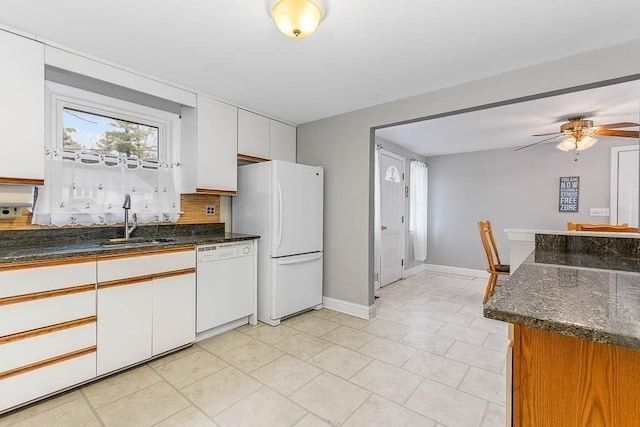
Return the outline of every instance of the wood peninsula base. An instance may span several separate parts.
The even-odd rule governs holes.
[[[514,324],[513,347],[513,426],[520,427],[560,426],[565,427],[640,426],[640,351],[604,344]]]

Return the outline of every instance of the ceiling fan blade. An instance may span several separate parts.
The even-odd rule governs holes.
[[[606,124],[597,126],[597,128],[602,129],[612,129],[621,128],[632,127],[636,127],[640,126],[640,124],[636,123],[628,122],[620,122],[622,123],[618,123]]]
[[[543,136],[558,135],[562,133],[563,132],[554,132],[552,133],[536,134],[535,134],[531,136],[538,137]]]
[[[608,129],[597,129],[594,135],[601,136],[606,136],[623,137],[636,138],[640,138],[640,131],[628,131]]]
[[[531,147],[544,142],[552,140],[564,135],[565,134],[558,134],[558,135],[545,139],[523,146],[520,147],[515,149],[514,151],[518,151],[526,148]]]

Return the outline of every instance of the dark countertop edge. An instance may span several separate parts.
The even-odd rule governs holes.
[[[584,327],[580,325],[565,323],[550,319],[544,319],[506,311],[493,309],[485,305],[483,311],[484,317],[491,319],[533,328],[572,337],[625,348],[636,350],[640,350],[640,338],[602,331],[595,330],[589,327]]]
[[[260,235],[251,235],[235,233],[225,233],[224,236],[199,237],[196,239],[191,238],[186,242],[177,241],[132,247],[112,248],[114,247],[102,247],[97,243],[98,246],[85,249],[80,249],[74,250],[72,246],[67,247],[67,252],[62,248],[60,252],[50,253],[45,252],[40,254],[37,253],[37,248],[34,248],[34,253],[29,255],[19,256],[0,257],[0,266],[4,265],[17,264],[36,263],[40,261],[44,261],[69,258],[108,255],[115,254],[152,252],[159,249],[182,248],[195,247],[199,245],[229,243],[260,239]]]

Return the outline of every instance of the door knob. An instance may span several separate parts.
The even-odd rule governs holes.
[[[386,230],[387,228],[387,226],[381,225],[381,230]]]

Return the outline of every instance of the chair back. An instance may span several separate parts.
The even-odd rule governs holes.
[[[493,233],[491,223],[490,221],[479,221],[478,224],[481,239],[484,250],[487,258],[488,266],[488,270],[493,273],[497,273],[496,266],[501,264],[495,239]]]

